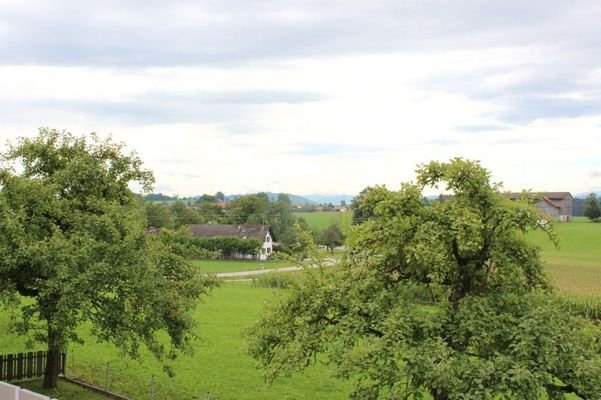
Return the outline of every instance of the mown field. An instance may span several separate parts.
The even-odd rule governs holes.
[[[547,271],[554,284],[560,291],[573,294],[601,296],[601,223],[592,223],[583,217],[577,217],[571,222],[556,225],[560,240],[559,248],[555,248],[542,232],[535,232],[529,236],[534,243],[540,247],[542,257],[546,264]]]
[[[321,211],[323,212],[295,212],[294,216],[298,218],[304,218],[305,220],[312,229],[318,230],[322,230],[335,223],[339,223],[344,233],[350,227],[352,219],[352,212]]]
[[[46,390],[42,388],[42,380],[32,380],[30,381],[20,382],[15,384],[23,388],[61,400],[105,400],[108,398],[103,395],[69,382],[61,380],[59,384],[60,386],[55,390]]]
[[[348,383],[335,380],[326,366],[319,364],[302,374],[282,378],[270,386],[265,383],[261,371],[255,368],[255,361],[246,354],[242,331],[256,319],[265,302],[274,298],[278,290],[252,286],[248,283],[228,283],[215,290],[209,298],[197,308],[195,317],[199,324],[197,331],[200,339],[196,342],[194,356],[179,356],[172,364],[176,375],[171,379],[163,372],[162,367],[150,354],[143,352],[141,362],[125,359],[109,344],[96,342],[88,336],[84,345],[70,345],[67,367],[69,376],[78,377],[101,386],[105,386],[107,362],[109,365],[111,390],[126,394],[136,399],[148,399],[153,375],[155,399],[207,399],[207,392],[212,400],[239,399],[290,399],[344,399],[349,390]],[[24,351],[25,339],[6,334],[8,316],[4,312],[0,317],[0,348],[4,353]],[[63,396],[61,400],[75,400],[81,398]]]
[[[245,352],[243,330],[256,320],[265,303],[273,300],[275,296],[284,295],[285,291],[253,286],[249,283],[225,283],[197,308],[195,317],[199,324],[197,331],[199,336],[193,356],[179,356],[172,364],[176,375],[171,379],[164,373],[161,365],[149,353],[143,353],[141,361],[134,361],[124,357],[109,344],[97,342],[87,334],[85,345],[71,344],[68,356],[68,374],[102,386],[106,384],[107,362],[109,367],[109,386],[111,390],[126,394],[136,399],[148,399],[152,384],[155,399],[207,399],[210,392],[210,399],[344,399],[350,389],[350,383],[333,379],[331,370],[320,363],[304,373],[280,379],[270,386],[264,383],[261,371],[255,369],[255,362]],[[601,224],[594,224],[578,217],[574,222],[556,225],[561,242],[558,250],[539,231],[529,236],[541,249],[550,277],[561,292],[579,295],[601,295]],[[7,334],[9,315],[5,312],[0,314],[0,348],[3,353],[25,351],[25,339]],[[230,271],[252,269],[262,263],[255,261],[200,260],[199,263],[206,272]],[[64,400],[96,400],[95,395],[78,394],[64,384],[59,392],[52,395]],[[265,262],[266,268],[280,265]],[[339,216],[351,214],[331,213]],[[321,213],[302,213],[306,215]]]

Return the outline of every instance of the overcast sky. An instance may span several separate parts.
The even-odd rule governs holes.
[[[72,1],[0,0],[0,142],[35,133],[42,125],[81,134],[96,132],[111,135],[139,154],[157,178],[156,192],[189,195],[222,191],[227,194],[259,191],[356,194],[367,185],[385,184],[392,189],[413,178],[416,164],[458,157],[480,160],[508,190],[571,191],[575,193],[601,189],[601,1],[555,0],[442,1],[428,0],[253,1],[235,0],[193,1]]]

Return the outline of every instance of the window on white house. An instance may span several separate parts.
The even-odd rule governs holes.
[[[266,237],[266,242],[269,242],[267,243],[271,242],[271,237],[269,236]]]
[[[272,250],[271,248],[267,248],[267,254],[270,254]]]

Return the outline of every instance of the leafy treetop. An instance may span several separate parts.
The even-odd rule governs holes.
[[[355,202],[365,220],[353,228],[347,242],[348,252],[343,268],[310,272],[306,280],[295,287],[289,297],[274,305],[248,332],[249,350],[265,370],[266,377],[271,380],[283,373],[303,369],[314,363],[318,353],[324,353],[327,361],[335,365],[337,377],[352,379],[357,384],[350,398],[365,399],[515,399],[548,397],[556,400],[571,392],[588,399],[601,397],[601,369],[599,328],[563,311],[551,294],[538,251],[525,238],[529,230],[543,229],[556,241],[552,223],[539,224],[541,216],[533,205],[525,201],[511,202],[499,192],[500,187],[490,182],[490,174],[476,162],[455,158],[447,163],[433,162],[418,167],[416,184],[403,184],[398,192],[378,186],[365,190]],[[441,185],[453,194],[448,200],[427,205],[422,201],[422,188]]]
[[[21,317],[15,324],[16,332],[48,346],[49,356],[44,385],[55,388],[58,371],[58,354],[65,349],[70,341],[80,341],[77,328],[85,321],[91,322],[95,335],[102,340],[110,340],[132,356],[137,356],[139,345],[144,344],[159,357],[167,355],[166,347],[155,336],[160,331],[166,331],[171,341],[172,349],[186,349],[191,336],[192,321],[189,312],[211,284],[174,251],[175,242],[147,234],[144,211],[137,196],[128,188],[132,182],[149,191],[153,181],[151,172],[142,168],[142,161],[133,153],[125,154],[123,145],[93,136],[85,138],[49,129],[42,129],[36,138],[22,138],[1,156],[6,167],[0,170],[0,296],[22,310]],[[32,300],[21,303],[21,297],[27,297]]]

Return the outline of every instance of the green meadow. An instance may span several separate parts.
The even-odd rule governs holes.
[[[156,399],[236,399],[345,399],[350,389],[350,383],[334,379],[331,368],[321,363],[303,373],[281,378],[272,385],[265,384],[261,371],[255,368],[255,362],[246,354],[243,331],[257,318],[265,304],[287,294],[285,290],[260,287],[245,283],[225,283],[217,289],[197,307],[195,315],[198,338],[195,343],[193,355],[181,355],[169,364],[176,375],[170,378],[163,370],[163,366],[147,352],[142,352],[140,361],[128,359],[107,343],[98,343],[82,329],[85,345],[73,344],[69,347],[67,370],[69,376],[81,379],[137,399],[148,399],[152,390]],[[601,294],[601,224],[591,223],[582,218],[576,218],[573,222],[555,225],[561,240],[557,250],[540,231],[530,234],[530,239],[539,246],[550,277],[560,292],[584,297]],[[289,263],[278,261],[199,260],[194,262],[205,272],[226,272],[279,267]],[[25,340],[8,333],[9,312],[0,314],[0,347],[2,353],[21,352],[27,349]],[[85,392],[61,381],[58,392],[48,394],[64,400],[97,400],[97,395]],[[350,225],[350,213],[316,213],[301,213],[319,217],[310,221],[313,227],[316,222],[330,224],[328,218],[320,214],[347,218]],[[39,380],[22,385],[39,390]],[[35,350],[43,348],[37,344]],[[109,373],[107,381],[107,365]]]
[[[33,380],[31,381],[19,382],[15,384],[23,388],[61,400],[106,400],[108,397],[64,380],[59,380],[59,387],[55,390],[47,390],[42,388],[42,380]]]
[[[531,241],[541,248],[541,255],[546,264],[547,271],[553,283],[560,291],[572,294],[601,296],[601,223],[592,223],[582,217],[576,217],[572,222],[555,224],[559,237],[560,243],[557,249],[542,232],[535,232],[530,235]]]
[[[143,351],[139,362],[122,356],[111,344],[96,342],[89,334],[84,334],[85,345],[71,344],[68,354],[67,370],[68,376],[82,379],[102,387],[106,385],[107,362],[109,371],[108,385],[111,391],[125,394],[136,399],[148,399],[152,385],[155,399],[207,399],[209,393],[212,400],[239,399],[290,399],[344,399],[350,388],[347,382],[337,380],[332,377],[332,370],[320,363],[301,374],[279,379],[272,386],[265,383],[261,371],[255,368],[255,361],[246,354],[242,331],[255,321],[264,304],[285,291],[258,287],[242,283],[226,283],[211,294],[196,310],[197,332],[198,336],[192,356],[181,355],[170,364],[176,375],[171,378],[164,372],[161,364],[150,354]],[[1,353],[21,352],[26,348],[24,339],[2,333],[0,340]],[[0,331],[7,333],[8,315],[4,312],[0,317]],[[69,397],[65,394],[60,400],[84,399],[78,396]]]
[[[322,211],[317,211],[315,212],[295,212],[294,215],[297,218],[303,218],[312,229],[317,230],[322,230],[335,223],[339,224],[345,233],[350,228],[352,220],[352,212]]]

